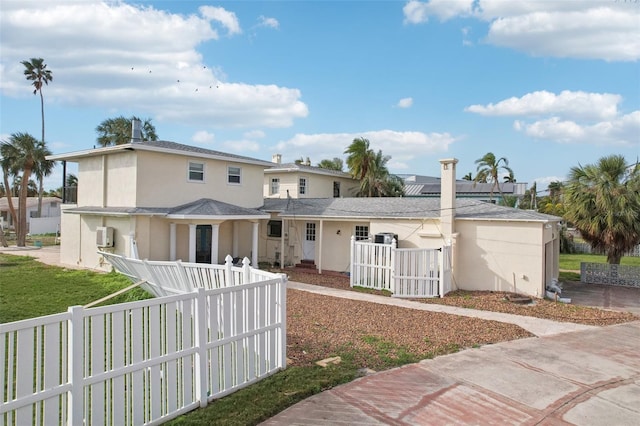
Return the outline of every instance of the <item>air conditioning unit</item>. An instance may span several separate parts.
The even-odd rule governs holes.
[[[395,239],[397,243],[398,241],[398,235],[393,233],[389,233],[387,232],[385,233],[381,233],[375,234],[374,239],[374,243],[379,244],[391,244],[393,239]]]
[[[114,234],[114,229],[111,227],[97,227],[96,232],[96,245],[99,247],[112,247],[114,244],[113,236]]]

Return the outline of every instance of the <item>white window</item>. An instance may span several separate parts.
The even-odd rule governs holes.
[[[228,183],[231,184],[240,184],[241,182],[241,167],[229,166],[228,169]]]
[[[368,240],[369,238],[369,227],[366,225],[356,225],[354,235],[356,240]]]
[[[333,184],[333,197],[335,198],[339,198],[340,196],[340,182],[334,181]]]
[[[271,178],[270,194],[272,195],[280,193],[279,192],[279,187],[280,179],[278,178]]]
[[[300,195],[304,195],[307,194],[307,179],[305,178],[300,178],[299,181],[299,193]]]
[[[267,225],[267,235],[270,237],[281,237],[282,233],[282,221],[270,220]]]
[[[192,162],[190,161],[188,164],[188,180],[194,182],[204,182],[204,163]]]

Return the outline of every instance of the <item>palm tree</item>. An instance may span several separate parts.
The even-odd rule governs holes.
[[[369,141],[364,138],[356,138],[344,153],[348,155],[346,162],[350,170],[352,178],[360,180],[360,189],[356,195],[362,197],[376,197],[399,196],[404,195],[404,188],[402,180],[396,176],[390,174],[386,166],[391,157],[383,155],[380,149],[376,154],[369,146]]]
[[[32,135],[25,133],[16,133],[11,135],[8,141],[2,141],[0,144],[0,152],[3,158],[2,162],[3,172],[5,170],[15,176],[22,171],[19,195],[18,214],[16,225],[17,246],[24,247],[26,243],[27,225],[27,206],[26,204],[29,186],[29,180],[36,163],[36,152],[38,148],[38,142]],[[8,172],[5,172],[5,180]]]
[[[503,194],[499,184],[499,176],[500,170],[504,170],[508,172],[510,176],[513,176],[513,171],[508,165],[508,160],[504,157],[497,159],[493,153],[489,152],[481,158],[475,161],[477,165],[477,174],[474,180],[476,182],[487,182],[492,184],[490,195],[490,200],[492,200],[494,189],[497,187],[502,199],[505,195]]]
[[[37,217],[41,217],[42,207],[42,198],[44,194],[44,187],[43,185],[44,177],[49,176],[52,172],[55,165],[55,161],[47,160],[45,157],[53,154],[44,143],[39,143],[35,152],[35,160],[36,160],[33,171],[38,181],[38,208]]]
[[[41,142],[44,148],[45,142],[45,130],[44,107],[44,101],[42,91],[43,84],[47,85],[53,78],[51,70],[47,70],[47,66],[42,58],[31,58],[30,61],[22,61],[21,64],[25,67],[24,74],[27,80],[31,81],[34,88],[33,94],[39,93],[41,102],[42,135]],[[36,174],[39,181],[38,206],[38,217],[41,216],[42,207],[43,181],[44,177],[50,174],[54,164],[55,163],[38,165],[38,171]],[[38,159],[37,163],[46,161],[43,156],[42,159]],[[47,155],[51,155],[50,151]]]
[[[97,144],[103,147],[126,144],[131,141],[131,129],[133,120],[140,120],[134,116],[127,118],[123,116],[114,118],[110,118],[103,121],[96,127],[96,131],[99,135],[97,139]],[[151,124],[151,119],[146,119],[142,124],[141,131],[142,141],[154,141],[158,140],[155,127]]]
[[[461,178],[464,180],[470,181],[474,180],[472,176],[472,173],[470,172],[468,173]]]
[[[318,163],[318,167],[330,170],[343,171],[344,164],[343,160],[337,157],[332,158],[334,159],[324,159]]]
[[[619,264],[624,253],[640,243],[640,163],[627,166],[623,155],[611,155],[599,159],[597,163],[592,165],[572,167],[564,192],[565,218],[575,226],[594,250],[601,250],[607,253],[607,262],[611,264]]]

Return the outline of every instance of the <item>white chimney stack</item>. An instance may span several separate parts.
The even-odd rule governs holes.
[[[141,128],[142,124],[141,120],[135,118],[131,120],[131,143],[137,143],[142,142],[142,133]]]
[[[440,207],[440,224],[442,235],[449,241],[455,232],[455,225],[454,221],[455,217],[456,187],[456,165],[458,160],[454,158],[440,160],[441,166],[441,184]]]
[[[277,164],[281,164],[281,154],[273,154],[272,157],[272,162]]]

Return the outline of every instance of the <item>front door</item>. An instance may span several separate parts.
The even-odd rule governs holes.
[[[306,223],[304,244],[303,245],[303,260],[315,260],[315,253],[316,231],[316,223],[311,222]]]
[[[211,263],[211,254],[212,225],[196,225],[196,263]]]

